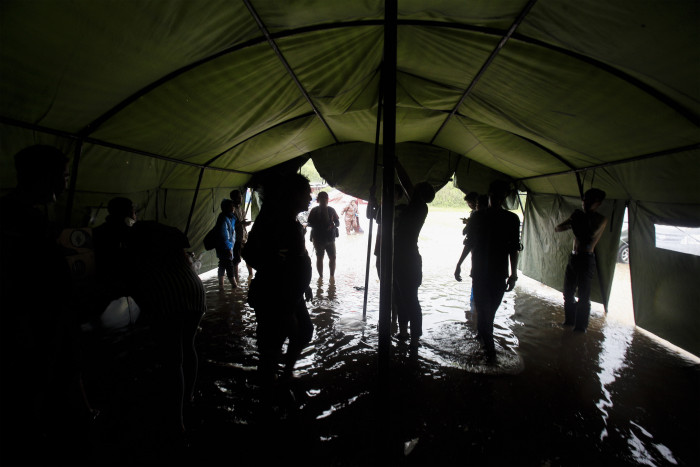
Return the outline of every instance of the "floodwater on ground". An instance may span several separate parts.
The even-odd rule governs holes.
[[[611,300],[609,315],[596,305],[587,334],[577,334],[559,325],[563,314],[560,294],[522,276],[513,292],[506,293],[495,319],[497,363],[487,366],[475,338],[474,319],[469,310],[470,281],[456,282],[452,274],[462,247],[460,213],[433,210],[419,238],[424,278],[419,294],[424,316],[422,344],[416,351],[392,338],[392,363],[386,374],[378,375],[376,352],[379,285],[372,255],[369,273],[366,319],[362,317],[369,227],[364,223],[365,234],[337,238],[338,264],[334,281],[314,273],[311,284],[314,297],[308,308],[315,328],[313,339],[297,364],[296,380],[267,397],[256,383],[255,317],[246,300],[247,272],[241,264],[241,288],[220,292],[213,274],[203,274],[209,308],[197,339],[200,368],[195,400],[185,413],[190,447],[176,462],[194,465],[573,465],[700,465],[697,445],[700,440],[700,360],[672,349],[625,321],[628,291]],[[462,272],[468,271],[468,258]]]

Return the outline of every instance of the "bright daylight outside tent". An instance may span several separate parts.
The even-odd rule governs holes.
[[[153,219],[185,230],[196,252],[218,211],[218,201],[234,187],[245,186],[253,174],[288,161],[296,167],[311,158],[328,182],[355,196],[367,199],[372,179],[385,38],[385,1],[310,0],[285,2],[261,0],[72,0],[4,0],[0,5],[0,186],[4,192],[14,186],[13,154],[25,146],[38,143],[56,145],[72,157],[72,185],[56,211],[70,226],[86,227],[90,218],[102,219],[109,198],[126,195],[140,205],[142,219]],[[396,100],[396,153],[411,175],[439,187],[453,179],[461,190],[483,190],[493,178],[509,179],[528,194],[521,268],[526,275],[560,288],[568,237],[551,235],[552,227],[577,205],[581,188],[599,187],[609,194],[602,211],[613,219],[598,249],[602,289],[595,287],[594,298],[603,302],[609,290],[624,208],[628,205],[635,317],[641,326],[700,356],[699,257],[656,249],[653,234],[654,224],[700,226],[700,27],[700,5],[697,1],[503,0],[399,0],[396,22]]]

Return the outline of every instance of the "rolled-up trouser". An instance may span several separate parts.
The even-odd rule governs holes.
[[[594,253],[580,253],[578,254],[571,254],[566,268],[563,293],[564,299],[565,319],[564,324],[570,325],[574,325],[576,330],[586,330],[588,325],[591,306],[590,301],[591,285],[596,265]],[[578,301],[574,298],[577,293]]]
[[[232,258],[219,258],[218,269],[218,277],[223,277],[224,275],[231,279],[234,277],[234,264]]]

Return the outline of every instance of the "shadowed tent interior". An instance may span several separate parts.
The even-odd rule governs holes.
[[[254,174],[281,166],[296,168],[311,158],[322,176],[344,192],[367,200],[372,182],[384,45],[384,1],[309,0],[296,2],[209,0],[4,1],[0,5],[0,187],[4,192],[15,186],[13,155],[21,148],[38,143],[56,145],[72,157],[71,189],[56,208],[56,215],[75,228],[100,224],[112,196],[127,196],[138,204],[140,219],[153,219],[185,230],[196,253],[203,252],[202,239],[217,216],[219,202],[232,188],[245,186]],[[594,300],[607,301],[625,207],[629,207],[630,257],[635,317],[639,325],[700,356],[700,319],[698,315],[700,258],[654,247],[654,223],[700,227],[700,27],[700,4],[696,1],[443,0],[437,1],[398,0],[396,52],[396,154],[414,180],[427,180],[437,188],[453,180],[461,190],[483,192],[493,178],[512,180],[527,196],[521,268],[524,274],[560,289],[570,237],[552,235],[553,227],[576,207],[581,191],[596,186],[609,194],[601,211],[612,219],[598,249],[602,289],[594,287]],[[203,262],[210,267],[215,259],[207,252]]]

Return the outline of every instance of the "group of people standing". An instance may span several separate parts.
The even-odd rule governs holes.
[[[75,389],[87,414],[93,414],[80,380],[79,358],[73,359],[76,318],[70,314],[71,276],[45,209],[66,189],[68,159],[56,147],[34,146],[19,152],[15,159],[18,187],[0,200],[2,226],[0,298],[4,309],[0,359],[3,380],[13,382],[2,389],[2,415],[14,424],[16,448],[6,459],[14,459],[39,435],[46,436],[43,430],[56,408],[55,396]],[[161,418],[164,436],[179,436],[184,432],[183,401],[192,400],[197,370],[197,357],[194,342],[199,323],[207,308],[204,288],[186,253],[190,242],[180,230],[152,221],[137,221],[135,206],[127,197],[110,200],[105,224],[94,229],[94,247],[97,270],[97,309],[120,297],[131,296],[138,304],[156,345],[163,370]],[[278,362],[284,361],[283,379],[292,379],[295,363],[313,335],[313,326],[305,303],[311,300],[312,263],[305,242],[305,229],[296,216],[308,208],[312,198],[309,180],[299,174],[270,178],[262,187],[262,208],[248,235],[241,192],[235,189],[222,203],[216,225],[219,286],[223,288],[224,275],[237,288],[239,262],[245,260],[251,278],[247,301],[255,309],[260,381],[271,384],[278,379]],[[515,288],[518,256],[521,249],[519,216],[502,208],[510,189],[508,182],[496,181],[491,184],[486,198],[469,194],[465,199],[473,211],[466,223],[464,247],[453,276],[461,282],[461,264],[472,253],[471,272],[478,333],[488,358],[494,358],[493,322],[504,293]],[[397,163],[396,199],[405,194],[409,203],[395,207],[393,285],[400,339],[409,339],[417,346],[422,333],[422,312],[417,292],[422,282],[422,261],[417,242],[436,190],[426,181],[413,185],[401,164]],[[608,220],[596,212],[606,194],[600,190],[591,189],[584,194],[582,208],[556,227],[556,231],[573,230],[575,240],[565,279],[565,325],[573,325],[575,331],[586,331],[590,309],[590,285],[595,265],[594,249]],[[328,204],[328,193],[320,192],[308,218],[319,276],[323,278],[323,257],[328,253],[330,278],[334,278],[339,216]],[[36,284],[30,279],[39,264],[52,280],[42,282],[42,294],[34,294]],[[368,213],[380,220],[377,202],[371,199]],[[282,359],[282,348],[288,339],[287,351]]]
[[[477,315],[477,336],[482,343],[488,358],[495,356],[495,345],[493,337],[493,325],[495,314],[505,292],[513,289],[517,280],[517,266],[519,251],[523,249],[519,239],[520,221],[515,214],[505,210],[502,206],[509,192],[508,184],[497,180],[490,185],[487,197],[471,192],[465,196],[465,200],[472,211],[469,218],[464,219],[464,247],[456,267],[454,275],[457,281],[461,281],[461,265],[468,255],[472,253],[472,294],[471,299],[472,309]],[[601,237],[607,224],[607,219],[597,211],[605,198],[605,191],[593,188],[584,193],[582,200],[582,210],[575,210],[570,217],[555,227],[555,233],[573,229],[574,237],[573,249],[566,268],[563,291],[565,316],[562,326],[573,326],[575,332],[586,332],[589,323],[591,283],[596,267],[594,249]]]
[[[215,234],[215,248],[218,261],[218,282],[220,290],[224,290],[224,279],[226,276],[233,289],[238,288],[239,276],[239,265],[241,261],[241,250],[247,239],[247,227],[252,223],[244,218],[246,214],[243,208],[243,198],[240,190],[232,190],[229,198],[221,201],[221,210],[213,230]],[[248,266],[248,274],[252,276],[252,267]]]
[[[100,410],[93,407],[93,400],[120,400],[119,387],[90,378],[86,388],[86,368],[103,349],[86,347],[85,330],[99,326],[110,307],[127,297],[138,305],[139,336],[148,341],[143,348],[153,348],[154,378],[149,381],[158,397],[140,420],[150,420],[146,442],[151,446],[179,443],[184,435],[183,405],[193,397],[198,365],[194,342],[199,323],[206,310],[205,290],[186,251],[191,245],[181,230],[152,221],[137,221],[136,208],[129,198],[117,197],[108,202],[106,222],[95,228],[70,229],[92,253],[85,256],[81,267],[71,267],[67,259],[73,251],[58,243],[59,235],[65,232],[51,207],[65,190],[69,178],[68,159],[60,149],[45,145],[33,145],[15,154],[16,188],[0,199],[0,300],[2,307],[0,374],[4,382],[0,396],[0,413],[6,430],[0,455],[3,464],[63,462],[62,451],[73,460]],[[121,424],[128,413],[115,410],[100,416]],[[45,280],[36,282],[37,270]],[[95,364],[108,369],[108,361]]]

